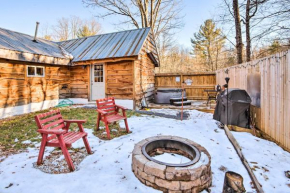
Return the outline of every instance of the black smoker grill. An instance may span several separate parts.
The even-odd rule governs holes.
[[[160,104],[169,104],[171,98],[182,98],[182,89],[180,88],[159,88],[155,91],[154,96],[155,103]],[[186,93],[184,90],[183,95],[184,99],[186,97]]]
[[[222,92],[217,98],[217,102],[215,110],[213,117],[215,120],[219,121],[224,124],[227,124],[227,104],[228,104],[228,123],[229,125],[233,125],[246,128],[249,127],[249,117],[250,115],[249,110],[251,102],[251,98],[250,97],[246,91],[241,89],[229,89],[228,92],[228,99],[229,99],[228,103],[227,102],[227,91]]]

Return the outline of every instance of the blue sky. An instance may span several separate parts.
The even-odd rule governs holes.
[[[72,15],[75,15],[85,19],[94,16],[100,10],[85,7],[81,0],[0,0],[1,11],[0,12],[0,27],[24,33],[32,35],[34,34],[35,26],[35,22],[39,21],[41,26],[54,24],[58,18],[65,17]],[[184,27],[177,33],[175,37],[178,42],[186,47],[190,47],[190,39],[194,32],[198,31],[200,25],[207,19],[211,18],[218,5],[221,0],[183,0],[183,4],[182,15],[184,15]],[[105,19],[98,19],[98,22],[102,24],[103,31],[104,33],[118,31],[113,24],[117,18],[111,18]]]

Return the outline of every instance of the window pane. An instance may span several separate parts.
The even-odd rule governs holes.
[[[28,75],[30,75],[34,76],[35,74],[35,67],[32,67],[28,66]]]
[[[36,75],[41,76],[45,75],[44,74],[44,68],[41,68],[37,67],[36,70]]]

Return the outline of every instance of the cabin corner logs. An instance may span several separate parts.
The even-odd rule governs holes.
[[[129,61],[114,62],[106,63],[106,96],[113,96],[118,99],[130,99],[135,101],[135,106],[140,108],[141,100],[144,96],[148,102],[153,99],[153,95],[155,81],[154,76],[155,75],[154,70],[155,69],[154,65],[146,53],[142,51],[137,60]]]

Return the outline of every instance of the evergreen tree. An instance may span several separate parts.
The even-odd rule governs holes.
[[[82,25],[82,29],[81,27],[77,33],[77,36],[78,38],[90,36],[95,35],[97,34],[93,31],[91,31],[87,25],[84,25],[83,27]]]
[[[191,38],[192,50],[191,54],[197,57],[200,57],[205,60],[205,64],[207,65],[208,70],[209,70],[213,71],[218,69],[218,62],[221,51],[224,46],[225,42],[225,36],[222,35],[222,33],[221,29],[217,28],[216,27],[214,22],[210,19],[209,19],[204,22],[204,24],[200,26],[200,29],[198,33],[194,33],[194,38]]]
[[[274,40],[270,46],[269,45],[269,49],[268,49],[270,54],[274,54],[281,51],[282,46],[281,45],[279,41],[278,40]]]

